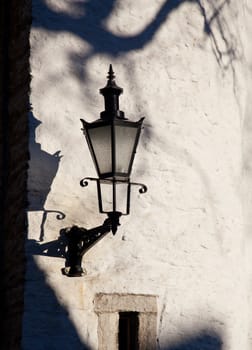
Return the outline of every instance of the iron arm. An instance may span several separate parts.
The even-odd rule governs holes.
[[[67,239],[67,265],[70,267],[68,272],[64,269],[66,275],[70,277],[77,277],[81,276],[84,272],[82,266],[82,258],[85,253],[92,247],[97,243],[111,231],[115,234],[119,225],[120,225],[119,220],[121,213],[117,212],[108,213],[108,218],[104,221],[103,225],[98,226],[94,228],[88,230],[84,228],[76,226],[73,226],[69,229],[64,229],[62,233],[64,233]]]

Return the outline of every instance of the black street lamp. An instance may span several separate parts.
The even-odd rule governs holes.
[[[119,96],[124,90],[117,86],[115,80],[115,76],[111,65],[110,64],[107,84],[104,88],[100,89],[100,93],[104,96],[105,104],[105,110],[100,113],[100,119],[93,122],[89,123],[81,119],[83,126],[83,130],[97,172],[98,178],[86,177],[80,181],[80,185],[84,187],[88,185],[88,181],[95,181],[97,185],[97,191],[99,211],[108,215],[103,225],[93,229],[87,230],[74,226],[67,234],[69,241],[68,247],[70,268],[68,276],[80,276],[83,272],[81,265],[81,259],[84,253],[107,233],[111,230],[114,235],[119,224],[119,219],[121,215],[128,215],[130,211],[130,196],[131,188],[134,184],[140,186],[139,192],[143,193],[147,191],[147,187],[142,184],[130,182],[130,176],[143,122],[143,118],[136,122],[131,121],[125,118],[124,113],[119,108]],[[121,192],[119,186],[126,186],[126,206],[124,211],[119,210],[117,194]],[[102,187],[108,185],[111,189],[111,207],[105,211],[103,200],[104,202]]]

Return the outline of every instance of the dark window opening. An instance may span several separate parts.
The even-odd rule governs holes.
[[[139,350],[138,335],[139,322],[138,313],[136,312],[120,312],[119,315],[119,337],[118,335],[119,343],[119,350]]]

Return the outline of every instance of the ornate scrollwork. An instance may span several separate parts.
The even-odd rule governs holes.
[[[132,185],[141,187],[139,189],[139,193],[141,193],[142,194],[147,192],[147,190],[148,190],[146,185],[141,183],[129,183]]]
[[[56,216],[57,220],[62,220],[67,216],[62,212],[58,212],[58,214]]]
[[[83,187],[87,187],[88,185],[88,181],[98,181],[98,179],[89,177],[87,177],[83,178],[80,182],[80,186]]]
[[[80,182],[80,186],[83,187],[89,186],[88,185],[88,181],[85,180],[87,179],[82,179]]]
[[[57,214],[56,216],[57,220],[63,220],[66,216],[63,212],[56,210],[45,210],[44,212],[46,216],[48,213],[53,213]]]

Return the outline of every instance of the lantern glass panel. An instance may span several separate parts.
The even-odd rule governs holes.
[[[114,185],[111,183],[101,183],[101,192],[102,208],[104,212],[108,212],[117,211],[124,213],[127,211],[127,205],[128,193],[127,195],[128,187],[128,183],[114,183]]]
[[[115,173],[123,173],[127,175],[129,175],[130,168],[132,156],[133,156],[136,139],[138,128],[138,126],[133,127],[126,125],[115,125],[115,147],[116,155],[115,153],[116,162],[115,160],[116,167],[115,171],[117,172]]]
[[[112,169],[112,165],[111,142],[111,126],[107,125],[103,126],[101,126],[93,128],[90,128],[88,132],[89,134],[90,141],[93,149],[97,164],[100,174],[111,173]]]

